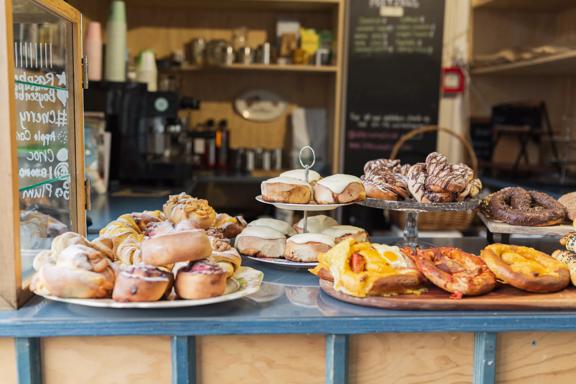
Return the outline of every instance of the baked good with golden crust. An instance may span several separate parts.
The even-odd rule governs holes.
[[[551,256],[555,259],[567,265],[570,271],[570,276],[572,284],[576,286],[576,253],[568,250],[555,250]]]
[[[194,228],[203,229],[207,229],[215,225],[216,217],[216,213],[207,200],[195,198],[185,193],[182,193],[177,195],[171,195],[168,200],[163,206],[163,211],[167,219],[176,224],[178,224],[183,221],[189,222]]]
[[[366,192],[361,179],[355,176],[342,174],[336,174],[319,180],[314,186],[314,200],[319,204],[343,204],[358,201],[362,201],[366,199]]]
[[[266,180],[261,183],[261,189],[262,197],[265,201],[282,203],[297,204],[307,204],[311,202],[312,198],[312,188],[309,183],[306,182],[299,179],[288,177],[277,177]]]
[[[497,278],[502,281],[517,288],[530,292],[543,293],[555,292],[564,289],[570,282],[570,275],[569,268],[563,263],[544,253],[528,247],[502,244],[491,244],[483,249],[480,256]]]
[[[460,298],[463,296],[475,296],[487,293],[494,289],[496,285],[496,278],[485,263],[477,256],[467,253],[460,249],[451,247],[443,247],[415,250],[407,247],[402,249],[405,254],[411,257],[419,271],[430,281],[435,285],[444,290],[453,294],[453,298]]]
[[[209,237],[212,248],[212,253],[208,259],[210,261],[215,263],[227,273],[227,277],[231,277],[241,267],[241,257],[237,250],[231,245],[229,239],[213,237]]]
[[[369,241],[369,237],[367,232],[363,228],[347,225],[335,225],[337,226],[332,226],[323,230],[321,234],[327,235],[335,239],[336,244],[344,240],[351,238],[358,242],[365,242]]]
[[[233,238],[237,236],[247,225],[247,224],[243,217],[239,216],[234,217],[229,215],[225,213],[220,213],[216,215],[216,220],[214,226],[217,229],[221,230],[225,238]]]
[[[576,220],[576,192],[572,192],[562,195],[558,200],[558,202],[563,205],[566,209],[568,218],[573,221]]]
[[[339,243],[329,251],[318,256],[319,265],[309,271],[325,280],[332,281],[336,290],[356,297],[377,296],[388,296],[392,295],[417,293],[421,292],[421,278],[412,261],[402,254],[399,248],[367,243],[358,243],[352,239],[348,239]]]
[[[284,257],[285,259],[297,262],[316,262],[319,254],[330,250],[335,244],[334,239],[331,237],[326,235],[315,233],[300,233],[302,234],[297,234],[287,239]]]
[[[261,218],[253,221],[248,224],[249,227],[255,226],[262,227],[267,227],[275,230],[282,233],[286,236],[291,236],[297,233],[287,222],[281,220],[270,218]]]
[[[333,226],[338,225],[338,222],[333,218],[329,216],[323,215],[316,215],[312,216],[307,216],[307,232],[312,233],[321,233],[326,229]],[[303,233],[304,219],[302,219],[293,226],[294,230],[298,233]]]
[[[194,261],[208,258],[212,252],[212,248],[208,237],[204,230],[190,230],[170,233],[146,239],[142,242],[141,249],[141,257],[143,263],[155,266],[164,266],[185,261]]]
[[[283,233],[280,232],[268,227],[256,226],[248,226],[241,234],[236,237],[235,248],[242,254],[250,256],[269,258],[280,258],[284,256],[286,243],[286,238]]]
[[[225,293],[227,280],[226,273],[216,264],[205,260],[191,262],[186,266],[179,269],[176,276],[174,285],[176,294],[180,299],[197,300],[220,296]]]
[[[157,301],[168,295],[172,287],[173,277],[171,273],[162,270],[155,267],[142,264],[136,265],[123,265],[118,268],[112,296],[113,300],[120,302],[152,302]]]

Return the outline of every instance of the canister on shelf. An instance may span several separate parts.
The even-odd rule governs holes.
[[[253,62],[253,52],[251,48],[247,46],[244,46],[239,49],[237,53],[237,59],[236,61],[241,64],[252,64]]]
[[[256,51],[255,56],[255,62],[261,64],[265,64],[267,65],[271,63],[271,44],[267,42],[264,43],[260,45],[259,45]]]

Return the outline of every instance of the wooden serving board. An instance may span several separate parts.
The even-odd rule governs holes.
[[[533,235],[547,237],[561,237],[568,233],[576,231],[574,226],[567,224],[543,227],[535,227],[511,225],[506,223],[493,221],[482,212],[478,212],[478,215],[484,224],[491,233],[502,234],[512,234]]]
[[[576,287],[571,286],[564,290],[556,293],[542,294],[524,292],[510,286],[500,286],[493,291],[485,295],[474,297],[465,297],[461,299],[451,299],[450,294],[436,287],[428,287],[428,292],[418,295],[402,295],[386,297],[374,297],[358,298],[336,291],[333,287],[333,283],[325,280],[320,280],[321,289],[330,296],[342,301],[358,305],[393,310],[559,310],[563,309],[570,310],[576,309]]]

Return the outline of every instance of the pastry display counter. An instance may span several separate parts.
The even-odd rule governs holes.
[[[177,383],[192,382],[198,377],[199,382],[232,382],[213,372],[214,366],[209,357],[216,358],[215,351],[234,347],[234,354],[264,361],[242,359],[233,368],[258,374],[259,378],[243,379],[239,382],[265,382],[273,376],[275,382],[294,382],[290,372],[302,363],[299,382],[323,382],[322,372],[327,383],[344,383],[348,374],[351,382],[378,383],[378,376],[365,375],[358,368],[366,351],[393,348],[403,356],[415,353],[409,341],[413,333],[441,333],[424,337],[425,343],[418,343],[419,353],[426,356],[437,353],[437,369],[445,363],[453,367],[444,382],[471,381],[482,383],[493,382],[495,377],[517,377],[512,370],[511,354],[520,353],[529,344],[534,352],[548,342],[557,343],[557,336],[542,332],[556,331],[571,332],[576,328],[576,311],[388,311],[357,306],[340,302],[320,292],[317,278],[306,272],[280,269],[258,264],[258,268],[264,272],[264,283],[260,292],[241,300],[204,307],[157,310],[127,310],[88,308],[34,298],[20,310],[0,312],[0,355],[13,359],[17,356],[18,375],[23,382],[38,382],[41,372],[32,368],[45,366],[44,376],[59,377],[58,382],[67,382],[47,363],[63,353],[67,353],[67,366],[81,364],[83,358],[69,354],[78,349],[104,360],[106,348],[114,347],[124,350],[140,343],[142,336],[155,347],[141,352],[154,361],[161,361],[167,371],[164,377]],[[451,245],[477,253],[485,244],[485,240],[477,238],[429,240],[439,245]],[[549,252],[557,247],[555,240],[514,241]],[[496,343],[497,333],[537,332],[537,334],[510,336],[515,342]],[[567,342],[550,348],[552,355],[573,353],[575,348]],[[293,361],[263,356],[264,351],[280,351],[287,356],[294,354],[301,355]],[[538,372],[554,371],[553,361],[542,360],[533,369]],[[167,336],[171,338],[171,365],[166,360]],[[370,360],[378,366],[386,361],[371,355]],[[117,372],[114,381],[129,380],[121,372]],[[413,369],[419,362],[407,359],[405,364]],[[379,242],[392,243],[399,239],[375,238]],[[58,340],[67,344],[68,351],[57,348]],[[385,365],[377,369],[383,373],[395,370]],[[79,380],[88,373],[77,370],[75,380]],[[5,338],[15,338],[15,352]],[[527,355],[515,363],[527,364]],[[104,366],[105,362],[92,362],[93,366]],[[565,370],[568,378],[575,367]],[[500,335],[497,340],[508,339],[506,335]],[[87,341],[83,336],[96,336]],[[573,334],[565,334],[567,341]],[[34,364],[43,359],[45,364]],[[212,373],[204,380],[206,372]]]

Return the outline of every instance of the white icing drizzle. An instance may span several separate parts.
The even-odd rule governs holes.
[[[342,193],[347,186],[352,183],[362,183],[361,179],[357,177],[352,175],[340,174],[336,174],[322,179],[317,182],[320,185],[324,186],[330,190],[335,193]]]
[[[260,226],[247,226],[237,237],[237,238],[241,237],[245,237],[249,236],[254,237],[271,240],[278,239],[283,239],[285,238],[284,234],[274,229],[268,227]]]
[[[281,173],[279,177],[285,177],[294,178],[302,181],[306,181],[305,176],[305,169],[296,169],[288,171]],[[313,170],[309,170],[308,177],[308,182],[312,182],[317,181],[321,179],[321,175],[317,172]]]
[[[322,215],[318,215],[314,216],[308,217],[307,222],[307,231],[314,233],[321,233],[325,229],[333,226],[338,225],[338,222],[330,216]],[[303,227],[304,219],[302,219],[295,226],[302,231]]]
[[[297,185],[306,186],[310,188],[309,184],[299,179],[291,177],[276,177],[263,181],[262,184],[264,184],[281,183],[293,185]]]
[[[287,223],[283,221],[275,219],[269,218],[263,218],[252,221],[248,225],[248,227],[257,226],[268,227],[280,232],[285,235],[291,235],[295,233],[294,229]]]
[[[364,229],[358,227],[346,225],[337,225],[325,229],[322,233],[323,234],[337,238],[347,235],[350,235],[359,233],[364,231]]]
[[[303,234],[298,234],[289,238],[287,240],[297,244],[303,244],[313,242],[325,244],[329,246],[334,246],[335,242],[333,237],[324,234],[314,233],[307,233]]]

